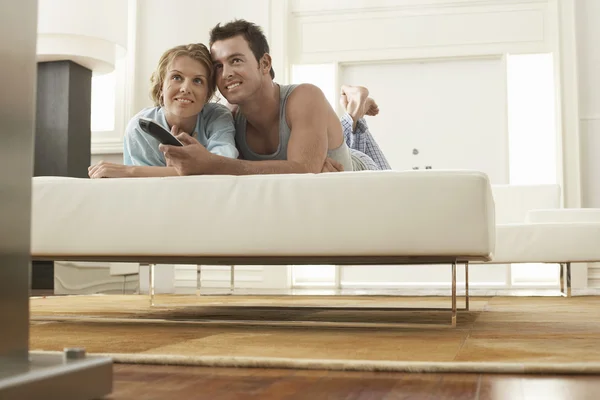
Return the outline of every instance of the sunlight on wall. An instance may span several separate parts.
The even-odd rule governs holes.
[[[112,131],[115,129],[115,112],[116,90],[116,74],[114,71],[111,73],[92,77],[91,121],[91,132]]]
[[[555,111],[555,93],[554,74],[552,54],[527,54],[523,55],[507,55],[507,84],[508,106],[510,184],[557,184],[557,135]],[[511,269],[511,285],[547,284],[558,283],[559,266],[554,264],[512,264]]]
[[[292,271],[292,287],[310,286],[329,287],[335,286],[336,266],[332,265],[303,265],[301,266],[293,266]]]
[[[507,55],[507,83],[508,105],[510,184],[557,184],[557,135],[555,111],[555,95],[554,74],[552,54],[527,54],[523,55]]]
[[[309,65],[292,65],[291,84],[309,83],[313,84],[321,89],[329,102],[335,111],[337,104],[336,98],[335,77],[336,72],[334,64],[313,64]]]

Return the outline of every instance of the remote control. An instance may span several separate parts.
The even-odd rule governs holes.
[[[157,122],[149,118],[139,117],[139,125],[142,130],[158,140],[161,144],[177,146],[183,146],[183,144],[178,140],[168,131],[161,127]]]

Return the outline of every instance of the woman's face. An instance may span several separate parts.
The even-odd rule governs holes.
[[[167,114],[181,119],[193,117],[200,113],[207,100],[208,88],[208,72],[202,63],[187,56],[178,56],[167,67],[162,88],[163,104]]]

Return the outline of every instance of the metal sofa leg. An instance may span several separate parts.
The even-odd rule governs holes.
[[[570,261],[565,263],[560,263],[560,288],[561,296],[570,298],[572,293],[571,286],[571,265]],[[566,281],[566,291],[565,288],[565,279]]]
[[[564,288],[564,263],[561,263],[559,264],[560,268],[559,273],[560,291],[560,292],[563,297],[565,293]]]
[[[572,263],[568,262],[566,264],[566,273],[567,293],[567,297],[571,298],[571,264]]]
[[[456,317],[457,313],[456,300],[456,262],[455,260],[452,264],[452,321],[451,325],[454,329],[456,326]]]
[[[201,280],[201,265],[196,265],[196,270],[197,274],[196,279],[197,279],[196,286],[196,292],[197,296],[201,296],[201,285],[202,287]]]
[[[468,273],[469,263],[467,260],[465,263],[465,310],[469,311],[469,275]]]
[[[234,286],[235,282],[234,278],[235,274],[235,267],[236,266],[232,265],[230,267],[230,289],[229,294],[233,295],[234,291]]]
[[[155,275],[154,277],[155,272],[155,268],[156,264],[149,264],[149,288],[150,306],[154,306],[155,305],[154,301],[155,293]]]

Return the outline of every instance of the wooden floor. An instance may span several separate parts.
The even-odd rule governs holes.
[[[112,395],[106,398],[111,400],[132,399],[342,399],[503,399],[509,400],[532,399],[542,399],[546,400],[561,399],[577,400],[582,399],[597,400],[600,392],[600,379],[596,376],[555,376],[456,374],[422,374],[343,372],[291,370],[213,368],[191,367],[128,365],[114,364],[114,389]]]
[[[468,399],[519,400],[523,399],[564,400],[595,400],[600,398],[600,376],[584,375],[580,376],[566,375],[551,376],[537,375],[455,374],[419,374],[316,371],[295,370],[216,368],[133,365],[114,364],[113,393],[105,400],[142,399],[209,399],[213,400],[242,399],[311,399],[346,399],[350,400],[373,399],[399,400],[404,399]],[[32,295],[53,295],[52,291],[35,290]]]

